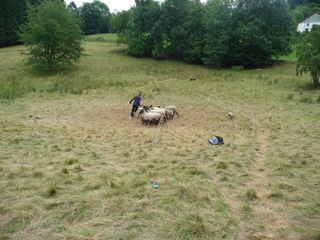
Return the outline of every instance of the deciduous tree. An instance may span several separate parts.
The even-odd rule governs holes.
[[[315,88],[319,88],[320,66],[320,26],[315,25],[309,33],[303,38],[299,44],[298,43],[296,49],[297,59],[297,73],[299,74],[306,73],[310,73],[312,78],[313,84]]]
[[[122,40],[128,44],[129,53],[138,56],[151,55],[157,57],[169,57],[187,60],[199,61],[216,66],[223,66],[242,65],[246,67],[252,67],[267,64],[274,58],[290,53],[290,37],[293,30],[293,25],[291,20],[289,4],[284,0],[208,0],[205,6],[198,0],[167,0],[162,3],[159,11],[153,11],[153,0],[136,0],[136,7],[131,9],[131,15],[128,20],[127,29],[121,31]]]
[[[252,67],[269,63],[272,59],[290,52],[290,39],[293,25],[291,21],[289,6],[285,0],[239,0],[234,5],[234,1],[224,0],[222,1],[211,1],[211,5],[208,5],[207,19],[206,24],[206,49],[203,61],[207,64],[212,64],[218,66],[242,65],[248,67]]]
[[[119,36],[120,42],[122,42],[122,39],[124,35],[125,30],[126,31],[130,16],[130,10],[126,11],[125,10],[120,12],[114,13],[111,19],[110,23],[114,32],[115,30],[118,36]]]
[[[19,43],[18,40],[18,36],[15,32],[19,29],[19,25],[23,23],[25,20],[26,12],[27,6],[26,8],[26,3],[25,1],[17,0],[1,0],[0,3],[0,47],[15,45]]]
[[[158,3],[153,0],[135,0],[136,7],[130,10],[129,21],[127,25],[127,30],[122,33],[125,33],[123,41],[128,44],[128,52],[129,54],[141,57],[142,56],[150,56],[154,45],[156,40],[154,35],[151,34],[157,20],[158,20],[160,13],[160,7]]]
[[[67,8],[74,12],[76,12],[77,8],[77,7],[74,1],[71,1],[67,7],[69,7]]]
[[[188,14],[189,9],[188,4],[191,0],[166,0],[161,7],[161,15],[158,20],[156,24],[156,29],[157,33],[155,35],[160,37],[156,40],[159,44],[158,45],[162,47],[161,51],[164,56],[183,58],[185,43],[187,36],[186,30],[182,27],[186,21]]]
[[[205,41],[206,43],[202,59],[205,64],[209,64],[213,65],[218,66],[228,65],[230,58],[230,49],[232,46],[232,38],[236,31],[235,26],[233,23],[232,18],[233,9],[232,2],[227,0],[228,1],[212,1],[207,5],[205,27]]]
[[[81,32],[79,29],[79,19],[66,8],[65,4],[58,0],[46,0],[35,6],[29,5],[29,8],[27,12],[28,21],[20,26],[20,32],[18,33],[20,37],[20,41],[24,43],[29,49],[28,59],[28,64],[32,64],[46,70],[56,70],[66,65],[70,65],[74,62],[78,62],[82,55],[84,50],[81,46]]]
[[[204,23],[205,19],[205,6],[199,1],[190,1],[188,4],[188,12],[185,21],[182,26],[185,32],[184,46],[182,54],[182,58],[189,61],[201,62],[201,59],[203,55],[206,42],[205,41],[205,27]]]
[[[95,34],[109,32],[111,16],[109,8],[106,4],[103,3],[98,0],[96,0],[91,3],[87,2],[86,2],[80,7],[77,9],[78,13],[78,17],[82,20],[81,27],[82,31],[86,34]]]

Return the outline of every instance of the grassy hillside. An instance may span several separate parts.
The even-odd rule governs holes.
[[[190,65],[179,62],[129,58],[118,54],[116,50],[122,48],[114,43],[114,35],[90,36],[84,43],[88,56],[72,68],[59,72],[42,73],[32,71],[21,64],[22,54],[26,49],[22,46],[0,49],[0,94],[1,98],[0,113],[0,239],[82,239],[182,239],[282,239],[303,240],[320,239],[320,173],[320,162],[319,91],[307,90],[312,83],[308,76],[296,77],[294,63],[282,61],[270,68],[244,71],[220,70],[206,66]],[[131,108],[128,101],[139,92],[143,93],[143,105],[176,105],[180,116],[162,125],[159,142],[155,142],[158,125],[143,126],[138,118],[128,118]],[[214,135],[223,136],[225,145],[210,145],[206,140]],[[229,119],[227,114],[231,110],[236,116],[234,120]],[[158,189],[152,188],[151,180],[159,185]]]

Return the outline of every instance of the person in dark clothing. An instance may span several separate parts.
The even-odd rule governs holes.
[[[142,99],[142,95],[140,92],[139,94],[135,96],[132,100],[131,99],[129,103],[130,105],[133,101],[133,104],[131,112],[130,117],[134,117],[134,115],[140,105],[140,103]]]

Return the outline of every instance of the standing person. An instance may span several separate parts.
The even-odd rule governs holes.
[[[128,117],[134,117],[134,115],[140,105],[140,101],[142,100],[142,95],[140,92],[139,94],[135,96],[132,100],[130,100],[129,104],[131,104],[133,100],[133,104],[130,116]]]

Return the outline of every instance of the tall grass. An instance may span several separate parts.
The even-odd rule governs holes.
[[[2,94],[0,109],[0,239],[7,239],[315,239],[319,238],[319,220],[320,214],[319,193],[319,154],[320,130],[317,124],[319,117],[319,92],[304,88],[311,79],[295,76],[295,65],[290,62],[282,62],[267,69],[245,70],[220,70],[205,66],[193,65],[172,61],[133,58],[121,55],[117,50],[122,49],[112,41],[99,41],[97,37],[109,39],[109,35],[88,36],[94,40],[84,41],[88,56],[72,68],[52,73],[35,72],[21,65],[23,46],[0,49],[1,56],[6,56],[6,60],[0,58],[1,82],[5,87],[11,81],[22,93],[9,98]],[[139,118],[128,118],[131,107],[127,102],[139,92],[143,93],[142,103],[148,105],[176,105],[181,116],[165,123],[162,127],[159,142],[154,143],[158,125],[143,126]],[[222,136],[226,144],[217,146],[210,145],[206,139],[216,135]],[[237,116],[232,121],[227,115],[230,110]],[[152,188],[152,181],[156,182],[159,188]]]

